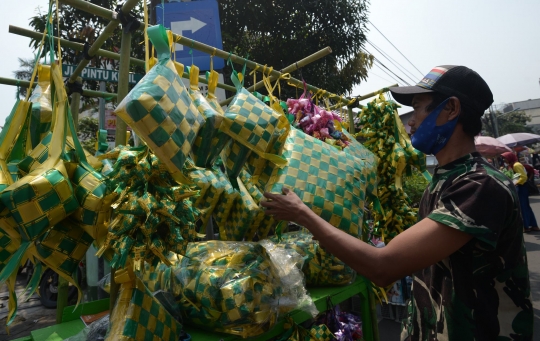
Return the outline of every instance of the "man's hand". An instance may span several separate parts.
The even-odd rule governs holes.
[[[282,195],[265,192],[264,195],[268,200],[259,202],[265,209],[265,214],[271,216],[275,219],[299,223],[299,221],[305,213],[309,209],[294,192],[283,186],[282,189]]]

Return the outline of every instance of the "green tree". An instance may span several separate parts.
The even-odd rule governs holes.
[[[60,34],[57,29],[56,18],[54,24],[54,35],[69,40],[81,43],[87,43],[91,46],[97,37],[102,33],[107,24],[109,24],[109,20],[72,7],[68,5],[59,5],[60,30]],[[144,58],[144,44],[138,44],[144,39],[143,30],[139,30],[133,33],[131,48],[131,56],[137,58]],[[120,25],[100,48],[111,51],[118,52],[121,44],[121,33],[122,25]],[[76,51],[62,47],[62,59],[65,64],[77,64],[84,58],[84,54],[80,51]],[[103,68],[118,69],[118,61],[98,56],[94,56],[88,65],[92,67]],[[48,13],[39,9],[38,14],[30,19],[30,25],[36,32],[43,32],[45,28]],[[122,1],[116,0],[87,0],[88,2],[108,9],[115,10],[117,5],[122,3]],[[100,84],[95,81],[84,81],[84,89],[98,90]],[[141,1],[132,12],[142,22],[143,13]],[[111,83],[106,85],[109,92],[116,92],[117,83]],[[41,39],[37,40],[33,39],[30,44],[37,52]],[[138,67],[131,65],[131,71],[140,73],[144,71],[142,67]],[[47,42],[41,56],[46,57],[50,48]],[[53,15],[57,12],[53,3]],[[56,45],[52,47],[56,55]]]
[[[95,149],[95,144],[97,139],[96,134],[99,128],[99,124],[97,119],[89,117],[84,117],[79,119],[79,125],[77,134],[82,146],[92,154],[95,154],[96,150]]]
[[[302,0],[293,1],[287,0],[219,0],[221,25],[224,49],[241,56],[249,56],[249,59],[271,66],[279,70],[327,46],[331,46],[332,54],[303,68],[301,74],[308,83],[338,94],[349,93],[355,85],[366,79],[368,70],[372,64],[372,57],[361,52],[366,40],[365,35],[368,11],[368,0],[344,0],[324,1]],[[293,96],[297,90],[286,87],[284,96]],[[246,77],[246,84],[251,83],[251,77]],[[294,75],[299,78],[300,72]]]
[[[527,122],[531,122],[531,117],[527,115],[524,111],[516,111],[508,113],[503,113],[498,110],[495,114],[497,122],[499,136],[501,136],[512,133],[516,133],[523,132],[532,133],[533,129],[529,126],[527,126]],[[495,137],[492,121],[489,115],[491,114],[487,113],[482,117],[483,127],[483,135]]]
[[[13,72],[15,78],[19,80],[24,80],[28,81],[31,77],[33,72],[34,64],[34,59],[29,58],[29,59],[18,58],[19,62],[19,69]],[[17,94],[20,98],[26,96],[27,88],[25,87],[17,87]]]

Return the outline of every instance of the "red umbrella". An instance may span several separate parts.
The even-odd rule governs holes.
[[[484,156],[489,157],[497,156],[505,152],[512,152],[512,150],[500,141],[494,138],[487,136],[477,136],[475,139],[475,143],[477,151]]]

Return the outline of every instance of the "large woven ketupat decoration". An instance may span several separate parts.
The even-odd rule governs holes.
[[[105,340],[112,341],[134,341],[145,340],[160,341],[179,340],[182,330],[182,326],[178,321],[174,319],[145,286],[142,281],[131,274],[128,277],[121,285],[118,299],[110,317],[110,327]],[[118,276],[114,279],[119,282]]]
[[[288,165],[282,169],[274,168],[268,187],[271,192],[280,193],[283,186],[292,189],[308,207],[331,224],[357,238],[361,236],[361,230],[366,189],[366,175],[374,171],[363,160],[312,137],[295,128],[291,128],[285,144],[282,156],[288,160]]]
[[[190,79],[190,84],[189,93],[194,103],[199,111],[205,119],[205,123],[200,130],[193,147],[193,156],[196,166],[209,168],[214,164],[222,149],[230,142],[231,138],[227,135],[219,130],[225,114],[220,110],[216,110],[202,94],[199,89],[198,85],[199,73],[199,68],[193,64],[189,69]],[[217,78],[212,74],[210,82],[214,81],[217,82]]]
[[[165,29],[161,26],[156,26],[148,29],[148,34],[158,53],[159,61],[133,89],[119,105],[115,111],[118,116],[131,126],[140,138],[144,140],[156,155],[165,165],[173,177],[178,181],[185,181],[181,172],[185,161],[191,151],[197,135],[204,122],[204,118],[193,103],[176,69],[175,64],[170,58],[170,52],[168,39]]]
[[[44,138],[51,129],[52,117],[51,88],[50,79],[51,81],[50,72],[50,66],[40,64],[38,67],[38,84],[33,91],[29,101],[32,103],[31,108],[31,117],[29,127],[29,136],[34,149],[40,141]]]
[[[279,277],[274,273],[273,265],[265,249],[259,244],[212,241],[190,244],[186,254],[179,266],[175,266],[175,274],[184,289],[180,302],[185,314],[185,320],[197,325],[245,337],[255,336],[269,330],[274,324],[277,318],[278,299],[282,290]]]
[[[51,151],[47,160],[39,167],[1,192],[0,199],[3,205],[8,208],[17,224],[22,237],[25,241],[34,241],[48,229],[64,219],[76,210],[80,206],[76,199],[63,162],[60,157],[65,144],[67,109],[67,97],[63,85],[61,72],[57,64],[53,64],[53,78],[56,87],[55,98],[58,103],[56,110],[57,115],[51,143]]]

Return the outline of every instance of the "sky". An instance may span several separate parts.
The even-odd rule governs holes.
[[[496,0],[371,0],[369,18],[367,38],[411,74],[409,79],[370,45],[366,43],[366,49],[384,64],[402,78],[412,84],[417,82],[436,65],[464,65],[476,71],[486,80],[494,95],[495,104],[508,103],[525,100],[540,98],[540,22],[537,17],[540,12],[540,0],[514,0],[510,1]],[[33,52],[28,46],[30,39],[8,33],[9,24],[28,28],[29,18],[35,15],[38,6],[45,10],[49,0],[20,0],[16,1],[3,1],[0,13],[0,40],[4,52],[0,54],[0,77],[13,78],[13,71],[19,67],[18,58],[32,58]],[[373,66],[367,80],[353,89],[352,95],[362,95],[396,83],[395,76],[389,76],[378,66]],[[0,84],[0,126],[4,122],[15,101],[15,87]],[[376,30],[374,26],[411,61],[414,67]],[[306,80],[317,87],[316,80]],[[404,108],[399,112],[407,112],[410,108]],[[307,56],[316,51],[306,51]]]

